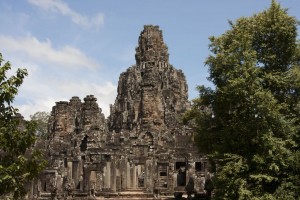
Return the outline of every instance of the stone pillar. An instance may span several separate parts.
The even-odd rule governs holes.
[[[145,167],[145,176],[144,185],[147,190],[152,191],[153,191],[153,179],[155,178],[153,173],[152,160],[146,160]]]
[[[63,186],[63,181],[61,175],[58,175],[57,178],[57,184],[56,182],[57,187],[57,191],[58,193],[62,193],[63,191],[62,192]]]
[[[112,158],[111,164],[110,168],[111,168],[110,172],[111,176],[111,182],[110,187],[113,192],[116,192],[116,163],[115,158]]]
[[[103,180],[102,173],[98,171],[96,174],[96,180],[95,191],[102,191],[102,186],[103,188],[102,184]]]
[[[88,184],[89,188],[89,191],[91,195],[94,195],[96,184],[97,177],[96,176],[96,172],[94,171],[90,171],[89,182],[89,186]]]
[[[88,169],[86,165],[84,167],[84,176],[83,187],[83,191],[88,192],[89,192],[89,185],[90,175],[91,171]]]
[[[116,191],[119,191],[117,192],[121,191],[121,181],[122,183],[121,178],[121,174],[119,169],[116,169]]]
[[[177,185],[177,174],[176,170],[174,170],[171,176],[172,176],[172,178],[173,182],[171,183],[173,188],[171,188],[173,191],[175,187],[176,189]]]
[[[72,163],[73,165],[72,161],[68,161],[67,164],[67,169],[68,167],[67,172],[67,177],[70,179],[72,179]]]
[[[91,182],[95,182],[96,184],[96,172],[95,171],[91,171],[90,174],[89,180],[90,184]]]
[[[107,187],[107,183],[106,179],[107,175],[107,168],[105,165],[103,168],[103,188],[106,189]]]
[[[83,178],[84,172],[83,174],[83,169],[84,163],[83,165],[83,160],[80,159],[79,161],[79,165],[78,169],[79,167],[78,174],[79,172],[79,177],[80,191],[83,191],[83,180],[84,182]]]
[[[133,164],[133,177],[132,175],[133,179],[133,188],[137,188],[137,168],[135,164]]]
[[[79,166],[79,162],[77,161],[73,161],[72,168],[72,178],[73,180],[75,185],[74,186],[76,190],[77,188],[79,176],[78,174],[80,173],[78,173],[79,169],[78,171]]]
[[[131,182],[131,176],[132,178],[131,173],[131,167],[129,162],[127,160],[126,171],[126,180],[127,184],[126,182],[127,187],[125,188],[129,188],[132,187]]]
[[[122,165],[121,170],[120,168],[121,172],[121,190],[125,190],[127,187],[127,168],[128,168],[127,163],[124,158],[121,163]]]
[[[106,169],[104,173],[105,175],[105,180],[104,182],[105,188],[109,188],[111,187],[110,182],[111,184],[111,162],[107,162],[106,165],[105,169]]]

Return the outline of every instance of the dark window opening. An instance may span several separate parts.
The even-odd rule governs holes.
[[[86,151],[87,147],[87,140],[88,136],[86,135],[82,141],[80,146],[80,150],[83,152],[84,151]]]
[[[163,185],[164,188],[167,188],[167,182],[165,181]]]
[[[144,187],[144,178],[138,178],[138,187]]]
[[[72,169],[72,177],[73,179],[77,179],[78,177],[78,173],[77,175],[78,171],[79,163],[78,161],[73,161],[73,162],[72,166],[73,164]]]
[[[186,166],[186,162],[176,162],[176,163],[175,167],[177,171],[178,170],[181,168],[185,168]]]
[[[186,162],[176,162],[176,165],[175,165],[177,173],[177,186],[185,186],[186,184]]]
[[[167,176],[167,172],[160,172],[160,176]]]
[[[104,157],[105,161],[110,161],[111,157],[110,155],[105,154]]]
[[[80,183],[79,181],[76,187],[76,189],[80,189]]]
[[[67,158],[64,158],[64,166],[66,169],[68,165],[67,164]]]
[[[196,162],[195,165],[195,169],[197,172],[202,171],[202,163],[200,162]]]
[[[75,126],[76,128],[79,127],[79,121],[77,117],[75,119]]]

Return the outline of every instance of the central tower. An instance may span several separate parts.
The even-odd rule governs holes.
[[[188,89],[184,75],[181,70],[175,69],[169,62],[168,46],[164,43],[162,33],[158,26],[146,25],[141,33],[139,37],[138,45],[135,56],[137,65],[133,65],[120,75],[118,86],[118,93],[114,105],[111,106],[111,114],[109,118],[109,129],[116,132],[125,131],[135,132],[137,134],[146,131],[164,131],[168,128],[177,126],[179,115],[188,109],[189,105],[188,98]]]
[[[138,46],[136,49],[136,54],[135,56],[137,65],[144,62],[144,63],[151,62],[161,62],[168,63],[169,59],[168,48],[164,42],[163,39],[162,31],[161,30],[160,31],[158,26],[144,26],[144,30],[141,33],[139,37]]]

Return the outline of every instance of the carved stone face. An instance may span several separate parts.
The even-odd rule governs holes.
[[[90,125],[91,121],[90,122],[89,116],[85,116],[84,121],[84,125]]]
[[[60,132],[65,131],[65,124],[63,119],[62,118],[58,118],[55,122],[54,130],[57,132]]]
[[[147,132],[145,135],[145,141],[147,145],[153,145],[153,137],[151,133]]]
[[[84,111],[84,115],[83,122],[84,126],[87,126],[92,124],[92,112],[90,110],[86,110]]]

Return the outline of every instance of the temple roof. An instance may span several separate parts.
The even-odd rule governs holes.
[[[153,61],[164,62],[168,63],[169,59],[168,47],[167,46],[164,42],[162,32],[159,28],[159,26],[147,25],[145,25],[143,30],[139,36],[138,47],[136,47],[136,52],[135,56],[137,65],[138,65],[142,62],[151,62]]]

